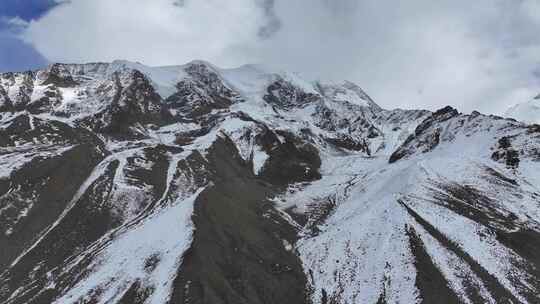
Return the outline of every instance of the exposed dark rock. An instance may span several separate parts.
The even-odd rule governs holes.
[[[166,102],[168,107],[178,112],[182,117],[197,118],[210,113],[214,110],[227,109],[231,105],[238,100],[239,95],[225,85],[222,79],[208,65],[201,63],[192,63],[185,71],[192,77],[181,81],[176,86],[177,92],[167,98]]]
[[[435,112],[416,127],[414,134],[410,135],[405,141],[389,158],[389,163],[393,163],[405,157],[407,157],[417,152],[426,153],[431,151],[437,147],[442,139],[440,139],[441,129],[440,124],[458,116],[459,112],[455,109],[449,106],[447,106]]]
[[[261,171],[260,176],[263,179],[277,185],[285,185],[293,182],[308,181],[316,180],[320,178],[319,170],[321,163],[318,151],[313,145],[299,141],[290,134],[283,132],[286,141],[270,151],[269,157]]]
[[[125,77],[118,72],[113,75],[115,95],[110,105],[103,111],[82,120],[81,124],[97,132],[104,133],[110,136],[121,139],[138,138],[144,138],[146,134],[145,126],[149,124],[158,125],[163,125],[172,121],[172,116],[162,104],[161,97],[157,93],[146,76],[137,70],[132,70],[129,74],[128,86],[123,87],[120,77]]]
[[[512,168],[516,168],[519,166],[520,160],[519,156],[519,152],[512,148],[511,141],[509,137],[503,137],[499,139],[498,144],[497,150],[491,156],[493,160],[498,161],[503,161],[508,167]]]
[[[284,249],[282,239],[294,242],[296,231],[273,211],[271,203],[266,199],[277,190],[257,182],[250,169],[240,159],[234,145],[224,138],[213,144],[208,158],[214,174],[212,186],[203,191],[196,201],[194,218],[195,230],[194,239],[190,249],[186,253],[175,284],[171,303],[250,303],[307,303],[305,290],[306,282],[300,262],[295,254]]]
[[[518,185],[518,182],[514,179],[508,177],[499,172],[492,168],[488,167],[486,167],[486,172],[490,175],[494,177],[499,181],[502,183],[497,183],[504,185],[504,183],[510,184],[516,186]]]
[[[318,105],[316,113],[317,117],[317,125],[323,129],[330,131],[335,131],[349,127],[350,127],[350,123],[348,119],[339,117],[336,112],[323,105]],[[357,119],[361,119],[360,117]]]
[[[433,113],[433,116],[439,120],[439,121],[442,119],[447,119],[459,115],[459,112],[454,108],[450,106],[446,106],[446,107],[440,109]]]
[[[424,219],[417,213],[403,202],[400,202],[410,215],[433,237],[443,246],[452,252],[466,263],[472,270],[484,283],[488,291],[497,303],[508,303],[519,302],[513,294],[507,289],[491,274],[485,269],[466,252],[462,250],[459,246],[447,238],[444,234],[437,230],[434,226]],[[469,297],[473,299],[478,303],[483,303],[484,301],[480,295],[480,286],[477,286],[470,280],[467,292]]]
[[[313,103],[321,99],[320,95],[312,93],[307,93],[283,79],[279,79],[268,86],[267,90],[267,94],[263,97],[266,102],[279,108],[288,109],[295,107],[302,107],[308,104]]]
[[[4,284],[0,289],[12,291],[16,288],[33,282],[37,291],[45,287],[47,280],[46,273],[64,262],[69,257],[85,246],[96,240],[113,226],[113,218],[107,209],[100,206],[107,203],[106,199],[113,186],[112,181],[118,162],[110,164],[104,176],[94,182],[72,209],[67,212],[60,223],[51,230],[41,242],[24,256],[17,264],[10,268],[8,273],[1,274],[0,279]],[[18,298],[14,303],[40,303],[30,301],[37,294],[34,292]],[[50,293],[51,298],[41,303],[50,303],[61,290],[57,289]],[[74,277],[70,276],[70,281],[63,283],[64,287],[70,286],[73,282]],[[44,277],[35,283],[29,275],[33,272],[33,277]],[[78,266],[84,269],[88,264],[82,263]],[[37,272],[35,269],[37,262],[41,262]]]
[[[50,144],[78,144],[82,142],[91,142],[99,147],[102,144],[96,135],[82,128],[73,128],[65,124],[58,121],[51,121],[43,120],[24,114],[20,114],[13,118],[8,126],[0,130],[0,147],[15,147],[24,143],[31,143],[38,142]]]
[[[60,214],[66,207],[72,197],[102,156],[95,148],[94,143],[86,143],[75,147],[60,156],[47,159],[33,161],[14,173],[10,179],[10,194],[0,197],[0,207],[13,209],[13,213],[3,212],[0,221],[0,231],[12,230],[8,236],[0,233],[0,268],[13,261],[14,257],[30,244],[40,232],[57,219]],[[28,204],[34,204],[27,216],[20,220],[13,222],[16,217],[20,212],[20,208],[26,208]]]
[[[364,152],[368,155],[372,155],[369,149],[369,147],[365,140],[356,140],[349,136],[345,135],[342,135],[335,138],[326,138],[326,141],[340,148],[342,148],[348,150]]]
[[[114,178],[118,171],[119,161],[111,161],[103,172],[88,187],[60,219],[58,223],[50,229],[41,241],[34,247],[14,266],[7,272],[0,275],[0,282],[4,282],[0,290],[13,291],[13,286],[19,286],[23,284],[30,284],[34,285],[32,292],[18,297],[14,303],[32,303],[36,304],[52,302],[64,288],[71,288],[93,270],[89,266],[99,251],[100,246],[87,252],[75,267],[70,267],[68,272],[57,266],[66,264],[76,255],[82,252],[86,247],[117,227],[124,224],[120,216],[123,210],[118,208],[120,202],[111,199],[115,190]],[[146,210],[151,210],[162,196],[165,190],[169,161],[166,155],[170,153],[179,153],[182,149],[161,145],[144,148],[142,156],[145,162],[151,163],[151,167],[138,165],[142,160],[130,157],[122,171],[128,183],[144,187],[143,184],[151,186],[153,192],[139,207],[140,216],[144,217]],[[146,287],[133,287],[132,291],[137,299],[143,299],[154,292]],[[191,168],[187,163],[191,157],[178,164],[179,170],[185,171],[181,174],[189,174]],[[47,291],[46,285],[50,278],[50,274],[56,278],[57,289]],[[144,263],[148,270],[159,261],[159,257],[155,256]],[[200,186],[200,179],[206,179],[202,171],[191,177]],[[96,290],[91,297],[99,297],[99,290]],[[108,236],[109,240],[115,237],[114,233]],[[170,191],[176,191],[172,185]],[[59,182],[58,187],[64,185]]]
[[[131,76],[132,78],[130,84],[126,88],[122,88],[117,78],[117,89],[119,92],[118,98],[114,101],[110,110],[111,116],[111,122],[104,130],[105,133],[115,133],[137,123],[144,124],[152,123],[155,124],[163,124],[166,119],[166,112],[162,110],[161,101],[161,97],[156,93],[154,88],[146,77],[141,72],[134,70]]]
[[[409,227],[407,232],[410,248],[415,259],[414,264],[417,270],[416,279],[416,286],[420,293],[421,303],[459,304],[461,301],[449,286],[449,283],[444,276],[433,262],[430,256],[427,252],[421,239],[413,228]],[[476,300],[482,300],[481,298]]]
[[[126,293],[122,297],[118,303],[121,304],[143,304],[152,294],[153,290],[147,287],[146,288],[141,285],[140,281],[135,281],[137,282],[133,283]]]
[[[6,91],[2,85],[0,83],[0,112],[13,111],[13,105]]]
[[[304,229],[310,232],[312,236],[317,236],[320,232],[319,225],[322,225],[332,214],[335,210],[337,206],[335,197],[330,197],[326,199],[316,203],[310,205],[307,214],[306,218],[303,224],[300,220],[300,223],[304,225]],[[296,219],[300,216],[295,216],[293,212],[292,216]]]
[[[480,191],[469,185],[449,184],[443,184],[431,190],[435,203],[450,209],[455,213],[491,228],[496,229],[503,227],[507,229],[513,229],[517,223],[517,217],[511,213],[503,213],[499,210],[497,202],[491,199]]]
[[[528,126],[528,132],[531,134],[535,134],[540,133],[540,125],[538,124],[532,124]]]
[[[78,84],[73,78],[70,72],[66,68],[63,64],[56,63],[50,66],[46,73],[46,78],[43,84],[45,85],[52,84],[58,87],[72,87]]]

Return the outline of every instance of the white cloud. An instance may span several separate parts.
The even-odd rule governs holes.
[[[442,1],[420,0],[401,1],[383,0],[184,0],[175,6],[172,0],[73,0],[56,8],[39,20],[31,22],[24,37],[51,61],[108,61],[119,58],[138,61],[152,65],[179,64],[195,59],[204,59],[225,67],[249,63],[260,62],[282,68],[300,71],[314,78],[350,79],[362,86],[384,107],[418,107],[434,109],[450,103],[464,111],[479,110],[491,113],[502,113],[509,105],[511,98],[524,98],[527,93],[540,91],[540,7],[537,0],[480,0],[472,2],[464,0]]]
[[[136,60],[152,65],[162,65],[180,62],[192,59],[205,59],[225,64],[236,63],[232,49],[250,42],[256,34],[258,20],[263,18],[262,13],[252,0],[230,0],[225,2],[220,0],[186,1],[184,8],[173,6],[174,0],[154,0],[150,1],[136,0],[73,0],[54,9],[42,18],[31,22],[24,36],[26,40],[31,41],[39,51],[52,61],[110,61],[116,59]]]

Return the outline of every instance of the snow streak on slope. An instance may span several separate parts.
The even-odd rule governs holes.
[[[91,274],[54,303],[76,303],[94,298],[99,293],[99,303],[118,302],[132,286],[136,284],[151,291],[151,296],[145,302],[156,304],[167,302],[177,269],[181,262],[182,253],[189,248],[193,230],[191,220],[194,201],[201,190],[186,199],[180,199],[172,203],[171,207],[158,210],[128,230],[116,234],[114,240],[105,247],[100,249],[100,253],[96,256],[90,266]]]
[[[74,196],[67,205],[66,209],[62,212],[58,218],[46,229],[32,245],[13,261],[12,266],[16,265],[20,260],[46,237],[48,233],[54,229],[70,211],[80,199],[88,189],[98,178],[102,176],[113,158],[112,157],[108,157],[98,164],[91,174],[84,182]]]
[[[494,176],[508,176],[519,179],[519,171],[510,170],[496,164],[489,158],[490,143],[507,123],[503,121],[489,127],[491,131],[465,134],[453,133],[452,144],[446,142],[429,154],[420,155],[415,158],[388,165],[386,156],[371,158],[327,154],[323,159],[322,179],[304,187],[291,187],[292,193],[280,199],[284,207],[295,206],[297,212],[308,212],[318,206],[330,205],[332,210],[327,213],[328,219],[317,225],[315,230],[309,224],[304,237],[298,244],[298,249],[314,285],[313,301],[318,303],[326,299],[343,303],[376,303],[380,296],[392,303],[419,303],[421,298],[416,290],[414,274],[423,270],[414,268],[409,243],[409,228],[414,227],[433,261],[452,289],[464,302],[471,303],[470,285],[475,286],[477,292],[485,301],[494,303],[493,297],[465,260],[459,258],[455,252],[429,235],[415,217],[410,214],[411,210],[465,252],[522,303],[528,302],[524,294],[538,294],[538,277],[519,268],[526,263],[518,254],[497,240],[493,226],[507,232],[531,229],[537,230],[539,226],[537,187],[511,185],[509,178],[504,186]],[[453,196],[452,187],[469,186],[489,196],[489,206],[476,206],[488,217],[485,223],[454,210],[440,193],[447,193],[448,199],[460,199]],[[528,163],[527,170],[532,166],[540,170],[539,163]],[[513,217],[515,221],[501,221]],[[467,145],[470,140],[476,145]]]
[[[74,147],[71,145],[60,147],[56,145],[35,145],[29,146],[21,146],[14,148],[0,148],[0,179],[5,179],[9,178],[11,174],[21,168],[26,164],[32,161],[33,159],[47,156],[48,157],[53,157],[62,154]]]
[[[358,190],[351,188],[345,193],[346,201],[335,201],[338,207],[324,225],[317,228],[321,230],[316,237],[306,237],[298,243],[299,251],[307,269],[313,274],[315,291],[312,297],[319,302],[326,293],[330,299],[345,303],[375,303],[384,292],[387,302],[414,303],[418,293],[414,285],[415,273],[405,231],[408,220],[407,214],[398,204],[394,195],[406,187],[407,176],[396,176],[390,180],[377,177],[378,183],[370,185],[369,193],[365,197],[359,197]],[[357,159],[354,164],[357,169],[361,168],[362,159]],[[349,184],[352,188],[357,181],[352,177]],[[303,190],[308,193],[311,191],[307,188]],[[359,169],[355,174],[362,174]],[[316,183],[309,187],[317,187]]]

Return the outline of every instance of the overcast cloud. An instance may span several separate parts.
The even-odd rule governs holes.
[[[30,22],[23,34],[25,39],[50,61],[72,62],[105,61],[120,59],[139,61],[151,65],[181,64],[194,59],[204,59],[224,68],[249,63],[261,63],[283,69],[298,71],[313,79],[349,79],[359,84],[381,105],[388,108],[398,107],[435,109],[450,103],[465,112],[477,109],[489,113],[501,113],[514,103],[525,101],[540,92],[540,0],[440,0],[226,0],[72,0],[54,8],[40,19]]]

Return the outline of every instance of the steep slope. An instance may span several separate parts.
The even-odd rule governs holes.
[[[524,103],[520,103],[515,105],[506,111],[505,116],[529,123],[533,123],[540,124],[540,94],[530,101]]]
[[[42,71],[0,74],[0,303],[470,303],[540,303],[540,130],[538,126],[476,113],[465,115],[450,107],[435,111],[382,109],[355,84],[309,82],[292,73],[274,73],[260,66],[249,65],[234,69],[221,69],[200,60],[182,66],[149,67],[136,63],[119,61],[81,65],[55,64]]]

